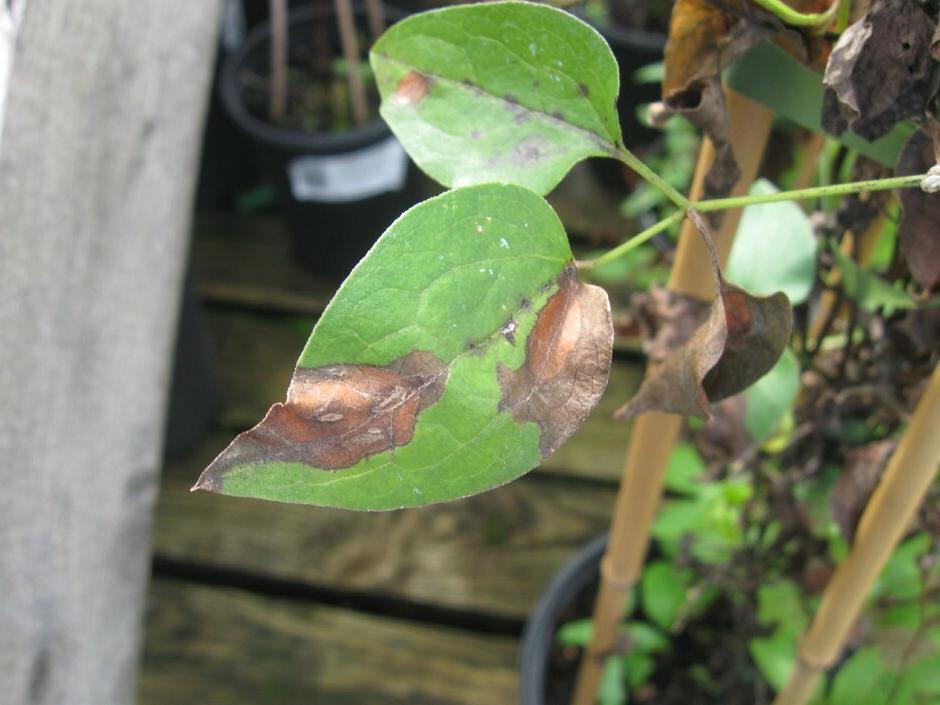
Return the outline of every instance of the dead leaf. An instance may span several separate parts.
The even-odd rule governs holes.
[[[535,422],[540,427],[540,450],[543,458],[549,456],[573,433],[597,402],[607,385],[613,349],[613,328],[609,300],[604,289],[582,283],[573,268],[568,268],[559,277],[560,287],[539,313],[535,326],[526,343],[526,361],[518,370],[512,370],[500,363],[497,368],[502,395],[500,410],[508,409],[518,423]]]
[[[792,317],[789,299],[779,292],[768,297],[753,296],[739,287],[724,280],[709,236],[699,215],[692,210],[689,215],[695,221],[712,255],[712,267],[716,280],[718,294],[713,302],[707,319],[681,347],[675,350],[660,362],[651,364],[636,397],[615,412],[615,418],[625,419],[647,411],[661,411],[709,418],[709,405],[742,391],[772,368],[789,341]]]
[[[822,125],[831,134],[838,135],[848,129],[868,140],[873,140],[886,134],[897,122],[923,113],[929,101],[936,91],[936,69],[929,52],[933,33],[933,22],[915,0],[884,0],[875,3],[866,16],[849,27],[842,35],[833,49],[824,74]]]
[[[935,60],[940,61],[940,25],[938,25],[934,31],[930,46],[930,52]]]
[[[650,361],[656,363],[662,362],[667,356],[686,342],[707,318],[710,310],[710,303],[699,298],[672,291],[660,285],[653,285],[648,293],[634,295],[631,300],[634,315],[643,336],[643,349]]]
[[[848,542],[852,541],[860,517],[884,469],[888,459],[896,444],[894,440],[884,440],[867,444],[850,452],[845,466],[834,487],[830,499],[830,508],[843,536]]]
[[[715,147],[715,157],[704,182],[704,198],[726,197],[741,175],[730,141],[729,123],[720,77],[721,71],[736,58],[763,39],[779,33],[783,28],[774,17],[750,4],[726,4],[709,0],[678,0],[673,7],[664,59],[664,76],[662,85],[663,109],[657,109],[658,120],[664,120],[675,113],[683,115],[704,131]]]
[[[737,394],[719,402],[712,407],[710,418],[695,436],[696,445],[705,459],[710,463],[719,462],[723,465],[740,456],[754,444],[745,428],[746,400],[744,395]]]
[[[926,193],[916,188],[898,190],[903,213],[898,228],[900,249],[915,280],[928,291],[935,289],[940,281],[940,196]],[[910,139],[900,153],[896,168],[897,175],[922,174],[935,163],[934,142],[926,132],[919,130]]]
[[[414,351],[384,367],[342,364],[316,368],[296,368],[288,390],[286,403],[274,404],[260,423],[237,437],[202,474],[196,487],[213,491],[225,471],[238,465],[260,462],[297,462],[326,471],[349,467],[369,456],[410,443],[419,413],[438,400],[443,393],[449,370],[432,352]]]

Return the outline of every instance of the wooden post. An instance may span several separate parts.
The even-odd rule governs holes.
[[[0,172],[0,438],[0,701],[29,705],[120,704],[133,702],[143,601],[149,562],[150,513],[155,494],[172,347],[204,113],[214,54],[219,3],[132,2],[128,0],[29,2],[20,27],[5,109]]]
[[[607,551],[601,563],[601,583],[594,610],[594,639],[582,658],[573,705],[593,705],[604,662],[615,645],[617,629],[623,618],[623,609],[630,591],[640,576],[648,544],[649,530],[660,501],[667,463],[681,427],[682,417],[658,412],[640,415],[634,424],[614,514]],[[758,104],[730,90],[726,93],[735,153],[740,165],[742,176],[730,195],[746,195],[757,173],[772,123],[773,114]],[[707,249],[693,224],[687,219],[683,225],[668,287],[676,291],[709,299],[715,296],[715,285]],[[725,212],[721,226],[713,236],[720,262],[726,262],[740,218],[741,210]],[[714,150],[710,141],[704,140],[690,194],[692,201],[701,198],[704,177],[714,157]]]
[[[894,549],[909,527],[940,466],[940,369],[940,365],[935,370],[907,428],[862,516],[850,551],[837,568],[823,595],[822,601],[806,635],[800,644],[797,664],[787,684],[774,701],[774,705],[803,705],[809,701],[823,672],[835,663],[874,583]]]

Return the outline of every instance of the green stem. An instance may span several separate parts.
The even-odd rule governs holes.
[[[643,179],[658,189],[671,201],[678,207],[684,211],[688,208],[690,204],[687,198],[676,189],[664,180],[624,146],[620,146],[617,153],[621,161],[638,173]]]
[[[839,184],[773,193],[690,202],[664,182],[665,188],[660,186],[664,193],[672,199],[680,209],[597,258],[578,262],[578,267],[583,270],[594,269],[615,260],[641,245],[663,230],[682,220],[688,210],[693,209],[701,213],[717,211],[757,204],[846,195],[858,193],[919,186],[926,174],[914,175]],[[642,166],[642,170],[623,159],[645,177],[648,168],[626,150],[623,151]],[[662,182],[654,173],[655,178],[646,179],[653,183]],[[676,197],[670,196],[670,192],[674,192]]]
[[[754,195],[707,200],[694,203],[693,207],[701,212],[712,212],[756,204],[809,199],[854,194],[869,191],[876,191],[900,188],[918,187],[926,174],[914,175],[830,185],[790,191],[785,191],[769,194]]]
[[[756,4],[774,15],[785,23],[793,26],[812,27],[823,27],[831,22],[839,4],[839,0],[834,0],[830,8],[822,13],[801,13],[790,7],[780,0],[755,0]]]
[[[674,224],[682,220],[685,215],[685,210],[680,210],[663,219],[597,258],[578,262],[578,268],[584,270],[597,268],[617,259],[646,242],[660,232],[664,231]]]

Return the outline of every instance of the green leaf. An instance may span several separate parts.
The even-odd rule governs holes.
[[[636,690],[643,686],[647,681],[655,668],[655,662],[653,658],[646,653],[638,651],[634,651],[627,654],[624,658],[624,667],[627,684],[630,690]]]
[[[521,475],[558,447],[586,416],[607,382],[613,335],[606,293],[576,280],[566,235],[555,213],[541,197],[524,187],[490,184],[451,191],[414,207],[393,223],[342,286],[321,317],[299,359],[285,404],[275,404],[260,425],[238,437],[202,475],[196,487],[233,495],[356,509],[388,509],[456,499],[500,485]]]
[[[666,488],[671,491],[691,496],[698,495],[703,486],[700,479],[706,468],[705,463],[694,446],[688,443],[679,443],[673,448],[668,462],[664,484]]]
[[[791,201],[750,205],[744,209],[726,268],[726,278],[754,294],[767,295],[781,290],[795,306],[806,300],[814,285],[816,266],[816,241],[809,219],[799,205]],[[762,195],[776,193],[780,190],[767,180],[761,179],[752,184],[750,195]]]
[[[613,655],[607,659],[598,685],[597,698],[598,705],[625,705],[628,700],[625,678],[625,658],[620,655]]]
[[[372,48],[371,59],[382,98],[381,113],[412,158],[429,175],[449,187],[489,181],[504,181],[526,185],[543,194],[552,189],[575,163],[591,156],[616,156],[621,137],[616,105],[620,72],[609,48],[596,30],[567,13],[548,6],[515,2],[495,2],[483,4],[456,6],[415,15],[391,27]]]
[[[779,360],[770,371],[745,391],[745,412],[744,423],[749,435],[754,441],[759,443],[770,437],[780,422],[790,410],[799,391],[800,383],[800,367],[797,358],[790,349],[785,349]]]
[[[828,705],[855,705],[884,703],[889,693],[883,691],[879,693],[874,687],[885,668],[877,649],[873,647],[865,647],[852,654],[839,669],[833,680]]]
[[[799,588],[795,582],[785,580],[766,584],[758,587],[758,620],[761,625],[777,626],[779,632],[795,636],[799,635],[808,623],[808,617]]]
[[[585,647],[590,644],[593,634],[593,620],[590,618],[584,618],[565,623],[558,630],[555,637],[557,643],[564,646],[572,646]]]
[[[836,266],[841,270],[841,284],[846,295],[866,311],[873,312],[881,308],[902,309],[912,309],[918,306],[906,291],[896,288],[870,271],[862,268],[851,258],[846,255],[833,243],[830,247]]]
[[[647,565],[643,573],[641,585],[641,602],[643,611],[650,620],[667,631],[673,625],[680,609],[685,602],[689,579],[672,564],[664,561],[655,561]]]
[[[638,651],[646,653],[656,653],[669,647],[669,640],[665,634],[654,626],[641,622],[634,621],[626,625],[626,631],[629,636],[632,649]]]
[[[779,631],[771,637],[764,637],[752,639],[749,644],[749,651],[755,663],[767,682],[778,692],[786,685],[796,660],[796,639]]]

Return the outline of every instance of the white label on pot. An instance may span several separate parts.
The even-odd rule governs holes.
[[[404,187],[408,162],[407,154],[393,135],[378,143],[356,151],[343,154],[320,156],[304,156],[295,159],[288,164],[288,173],[293,197],[300,201],[343,202],[361,199],[391,191],[399,191]]]

